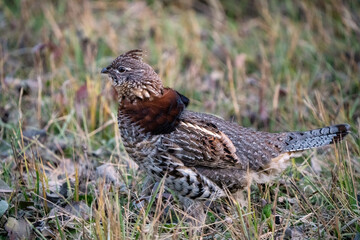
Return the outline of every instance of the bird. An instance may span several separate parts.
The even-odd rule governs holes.
[[[159,76],[152,67],[143,60],[143,51],[139,49],[134,49],[120,55],[109,65],[100,71],[109,76],[118,98],[118,125],[124,147],[128,154],[150,178],[157,182],[164,181],[165,186],[182,198],[197,202],[212,201],[226,197],[228,192],[234,193],[242,191],[252,183],[261,184],[271,182],[283,172],[290,164],[290,159],[309,149],[316,148],[339,142],[350,132],[350,126],[346,124],[339,124],[312,130],[274,133],[264,132],[240,126],[234,122],[227,121],[213,115],[191,111],[186,109],[190,102],[188,98],[172,88],[164,86]]]

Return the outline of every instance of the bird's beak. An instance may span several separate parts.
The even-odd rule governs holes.
[[[108,72],[108,67],[106,67],[102,69],[101,72],[103,74],[107,74]]]

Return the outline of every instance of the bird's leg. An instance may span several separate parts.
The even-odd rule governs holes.
[[[246,177],[244,183],[244,188],[240,189],[239,189],[235,192],[231,194],[236,203],[238,203],[242,208],[247,207],[249,206],[250,194],[251,185],[253,180],[253,173],[252,175],[250,171],[248,168],[246,175]]]
[[[133,202],[133,203],[136,207],[137,208],[142,208],[148,203],[153,191],[154,191],[154,187],[156,189],[158,183],[155,182],[151,177],[147,176],[146,176],[143,183],[141,193],[138,199]]]
[[[201,236],[202,230],[205,225],[206,215],[206,211],[204,203],[200,201],[195,201],[188,198],[183,197],[179,197],[179,199],[183,206],[186,213],[189,217],[186,220],[191,226],[189,233],[193,237],[197,236]]]

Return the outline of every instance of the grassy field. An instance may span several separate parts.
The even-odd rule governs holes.
[[[303,157],[294,159],[291,167],[273,184],[251,186],[249,206],[242,208],[235,202],[222,202],[225,210],[211,208],[201,237],[207,239],[360,239],[360,11],[360,3],[356,1],[321,0],[317,1],[222,1],[112,1],[51,1],[1,0],[0,5],[0,179],[0,239],[165,239],[201,238],[191,235],[192,227],[183,211],[161,184],[151,196],[140,196],[145,176],[129,158],[123,148],[116,121],[116,99],[109,80],[99,72],[121,53],[138,47],[147,52],[144,59],[156,69],[166,86],[172,87],[191,99],[190,109],[214,114],[245,126],[271,132],[310,129],[338,123],[350,123],[352,132],[342,144],[307,152]]]

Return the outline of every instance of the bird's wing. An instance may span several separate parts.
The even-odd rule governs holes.
[[[238,169],[247,170],[245,169],[258,170],[265,166],[274,158],[281,154],[280,148],[277,143],[276,138],[282,135],[260,132],[250,129],[241,127],[236,124],[226,121],[211,115],[185,111],[180,118],[180,122],[172,133],[163,136],[163,141],[164,147],[170,149],[176,157],[182,161],[186,166],[193,167],[201,167],[221,169]]]
[[[172,155],[181,160],[187,167],[205,166],[211,168],[243,168],[242,164],[236,154],[236,149],[229,138],[213,124],[209,122],[186,120],[180,120],[175,131],[163,136],[162,141],[163,146],[170,151]]]

